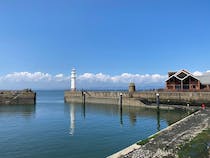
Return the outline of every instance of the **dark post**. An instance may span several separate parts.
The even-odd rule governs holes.
[[[157,110],[157,131],[160,131],[160,112],[161,111]]]
[[[120,93],[120,102],[119,100],[120,108],[120,124],[123,125],[122,111],[122,93]]]
[[[156,97],[157,109],[157,130],[160,131],[160,115],[159,104],[160,100],[159,97],[159,93],[156,93]]]
[[[159,97],[159,93],[156,93],[156,97],[157,109],[159,112],[159,100],[160,102]]]
[[[86,98],[86,93],[84,91],[83,94],[83,103],[85,106],[85,98],[86,100],[85,96]]]
[[[83,115],[85,119],[85,91],[82,90],[82,100],[83,106],[82,104],[83,111]]]
[[[123,124],[123,117],[122,108],[120,111],[120,123],[122,127]]]
[[[120,93],[120,110],[122,110],[122,93]]]
[[[36,104],[36,91],[34,94],[34,104]]]

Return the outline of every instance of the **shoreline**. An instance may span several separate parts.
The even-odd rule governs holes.
[[[163,157],[165,156],[178,157],[177,155],[182,146],[189,142],[199,134],[203,131],[209,128],[210,122],[210,109],[205,109],[207,110],[200,110],[190,115],[175,123],[156,133],[152,135],[147,138],[148,139],[146,143],[141,145],[140,145],[142,141],[137,142],[130,146],[122,150],[107,157],[108,158],[123,158],[152,157]]]

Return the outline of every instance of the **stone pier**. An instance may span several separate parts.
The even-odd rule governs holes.
[[[210,106],[210,92],[165,92],[159,91],[161,92],[155,91],[136,91],[131,93],[130,91],[84,91],[85,95],[85,99],[86,103],[108,104],[114,104],[119,105],[120,94],[122,94],[122,104],[123,106],[127,105],[134,106],[143,106],[150,105],[146,107],[156,107],[156,96],[157,92],[159,94],[159,98],[160,108],[165,107],[175,107],[169,105],[177,105],[177,107],[181,107],[180,104],[184,107],[189,106],[195,106],[200,107],[203,102],[206,106]],[[72,102],[77,103],[82,103],[83,101],[82,91],[65,91],[64,98],[65,102],[70,103]]]
[[[0,91],[0,105],[17,105],[21,104],[24,105],[28,105],[26,104],[32,105],[36,104],[36,93],[30,90],[31,89],[27,89],[25,90],[21,90],[15,91],[17,90],[8,91],[10,90],[4,91]]]

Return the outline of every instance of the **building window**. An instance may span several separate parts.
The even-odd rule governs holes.
[[[181,88],[181,85],[175,85],[175,89],[178,90],[182,89]]]
[[[189,89],[189,84],[184,84],[183,87],[183,89]]]
[[[178,76],[178,77],[182,79],[188,75],[182,72],[176,76]]]
[[[167,85],[168,89],[173,89],[173,86],[168,86]]]

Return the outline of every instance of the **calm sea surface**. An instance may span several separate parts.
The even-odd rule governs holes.
[[[140,108],[128,107],[124,108],[122,114],[119,110],[119,107],[115,105],[109,105],[87,104],[85,106],[81,104],[65,104],[63,100],[64,95],[64,91],[37,91],[37,103],[35,106],[27,105],[28,106],[20,105],[0,106],[0,158],[98,158],[105,157],[130,145],[141,139],[143,139],[166,127],[170,124],[182,118],[188,114],[184,111],[161,111],[159,116],[155,110]]]

